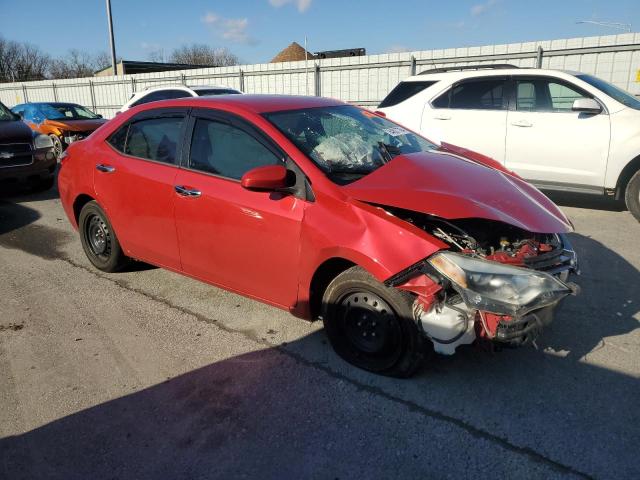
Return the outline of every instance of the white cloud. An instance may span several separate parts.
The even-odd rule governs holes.
[[[476,17],[482,15],[488,11],[497,4],[499,0],[487,0],[485,3],[477,4],[471,7],[470,12],[472,16]]]
[[[236,43],[248,44],[252,45],[258,42],[248,34],[249,19],[245,18],[228,18],[222,17],[213,12],[207,12],[201,19],[202,22],[208,26],[224,39]]]
[[[278,8],[282,7],[288,4],[294,4],[297,8],[300,13],[304,12],[310,8],[312,0],[269,0],[269,2],[273,7]]]

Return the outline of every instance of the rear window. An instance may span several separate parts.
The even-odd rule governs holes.
[[[413,81],[411,82],[401,82],[391,91],[379,105],[379,109],[396,105],[414,96],[418,93],[435,84],[438,81]]]
[[[221,89],[217,88],[219,89],[203,89],[195,90],[196,94],[199,96],[209,96],[220,95],[233,94],[237,94],[241,93],[236,90],[232,89]]]

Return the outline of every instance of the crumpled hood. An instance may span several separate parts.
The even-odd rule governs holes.
[[[569,221],[556,205],[537,189],[519,178],[470,160],[446,153],[423,152],[398,156],[387,164],[368,175],[342,188],[351,198],[370,203],[389,206],[433,215],[447,219],[470,218],[482,218],[499,221],[536,233],[562,233],[574,230]]]
[[[44,121],[46,124],[57,127],[64,130],[71,131],[82,131],[82,132],[95,130],[107,122],[107,120],[103,119],[70,120],[54,120],[48,119]]]

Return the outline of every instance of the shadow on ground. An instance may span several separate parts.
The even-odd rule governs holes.
[[[618,212],[627,210],[625,203],[621,200],[616,200],[600,195],[581,194],[577,193],[559,192],[553,192],[545,191],[544,193],[555,203],[560,206],[591,209],[606,211],[616,211]]]

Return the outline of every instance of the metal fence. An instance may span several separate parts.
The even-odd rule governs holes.
[[[9,106],[25,102],[50,101],[62,101],[82,104],[109,118],[136,92],[152,86],[182,84],[191,86],[212,84],[236,88],[248,93],[261,93],[319,95],[336,98],[366,107],[376,106],[398,82],[408,76],[430,68],[476,64],[509,63],[521,67],[535,67],[539,61],[543,68],[573,70],[594,74],[636,95],[640,95],[640,33],[626,33],[618,35],[553,40],[473,47],[466,47],[319,60],[247,65],[115,76],[0,84],[0,101]]]

